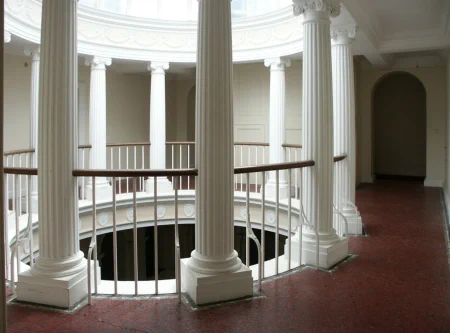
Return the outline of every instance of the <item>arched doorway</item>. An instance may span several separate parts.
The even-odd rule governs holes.
[[[413,75],[403,72],[397,72],[389,74],[381,79],[373,90],[373,113],[374,135],[373,141],[374,149],[374,173],[377,179],[387,179],[424,180],[426,175],[426,91],[422,83]]]

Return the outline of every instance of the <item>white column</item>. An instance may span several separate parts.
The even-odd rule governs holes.
[[[79,249],[77,179],[71,175],[77,164],[77,136],[78,132],[77,115],[77,85],[78,81],[77,40],[77,0],[43,0],[42,6],[41,55],[39,106],[39,140],[40,155],[38,162],[39,182],[39,253],[34,266],[19,275],[17,294],[18,300],[67,308],[74,306],[87,295],[86,264],[83,253]]]
[[[303,93],[302,116],[302,160],[315,160],[315,166],[303,169],[302,203],[307,219],[316,228],[308,227],[304,228],[303,241],[303,259],[307,264],[316,265],[316,244],[317,240],[315,228],[318,232],[319,252],[319,267],[328,268],[345,258],[348,254],[348,241],[337,236],[333,226],[333,113],[331,53],[330,17],[339,15],[340,9],[340,0],[294,0],[294,15],[304,14],[303,31]],[[298,258],[298,234],[292,244],[293,258]]]
[[[351,44],[356,34],[356,27],[350,28],[332,29],[332,54],[333,88],[334,130],[334,155],[346,154],[348,158],[335,164],[335,184],[334,203],[337,209],[343,213],[348,222],[349,234],[362,234],[362,228],[361,217],[355,203],[356,173],[356,138],[355,115],[355,97],[353,57]],[[335,223],[340,220],[339,216],[335,215]]]
[[[286,126],[285,121],[286,117],[285,112],[285,68],[291,65],[290,59],[284,58],[265,59],[265,66],[270,68],[270,140],[270,163],[272,164],[285,162],[285,149],[281,146],[285,143],[286,133]],[[266,196],[273,199],[276,195],[276,172],[269,172],[269,179],[266,185]],[[289,193],[288,184],[286,178],[285,172],[280,172],[280,178],[279,183],[280,187],[279,198],[284,199],[288,198]]]
[[[150,169],[166,169],[166,105],[165,82],[165,73],[169,68],[169,63],[159,62],[152,62],[148,64],[148,69],[151,73],[150,113],[150,140],[151,144],[150,151]],[[166,177],[157,177],[157,187],[158,193],[165,193],[173,191],[172,185]],[[146,189],[147,193],[152,194],[154,193],[154,178],[149,178],[146,183]]]
[[[40,48],[38,47],[32,50],[30,49],[25,49],[25,55],[32,57],[31,74],[31,83],[30,106],[30,149],[34,149],[36,151],[32,156],[31,163],[31,167],[37,168],[38,154],[38,121],[39,99],[39,82],[40,60]],[[38,192],[37,177],[32,177],[32,209],[33,213],[38,213]]]
[[[85,59],[85,64],[90,67],[90,93],[89,116],[89,135],[91,147],[90,154],[90,169],[106,169],[106,130],[107,126],[106,119],[106,66],[111,66],[111,59],[94,56]],[[96,200],[109,200],[112,196],[112,190],[111,186],[105,177],[98,177],[95,184],[96,190]],[[92,181],[88,180],[86,187],[86,198],[92,201]]]
[[[195,249],[191,254],[191,258],[182,260],[182,287],[198,305],[243,297],[253,293],[251,271],[242,264],[234,247],[234,191],[233,184],[234,172],[233,141],[232,50],[231,19],[231,0],[199,0],[197,67],[196,126],[196,164],[199,174],[196,180],[196,230]]]

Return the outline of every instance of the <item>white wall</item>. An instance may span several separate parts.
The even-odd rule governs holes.
[[[437,186],[442,186],[445,178],[445,157],[446,127],[445,123],[446,93],[446,76],[444,67],[440,66],[428,68],[407,68],[399,70],[412,74],[417,77],[424,85],[427,93],[427,120],[426,185]],[[396,70],[390,70],[368,69],[358,66],[357,83],[357,106],[358,122],[357,126],[359,182],[372,182],[373,166],[373,147],[372,143],[373,131],[372,94],[373,89],[378,81],[387,74]]]
[[[31,58],[29,57],[5,54],[4,59],[4,150],[6,151],[29,148],[29,130],[30,108],[31,72]]]
[[[132,142],[149,142],[149,110],[150,88],[150,76],[137,74],[123,74],[115,72],[108,68],[106,74],[107,104],[107,143]],[[29,57],[5,54],[5,151],[19,149],[29,148],[29,121],[31,78],[31,61]],[[79,71],[79,144],[89,144],[89,99],[90,69],[80,62]]]
[[[263,63],[253,63],[251,64],[236,64],[234,67],[234,140],[237,142],[269,142],[269,117],[270,95],[270,69],[265,67]],[[291,67],[286,68],[286,139],[287,143],[296,144],[301,144],[301,118],[302,96],[302,63],[299,61],[293,61]]]

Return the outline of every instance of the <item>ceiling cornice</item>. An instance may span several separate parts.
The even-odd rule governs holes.
[[[343,0],[343,4],[350,14],[355,20],[357,25],[365,34],[373,46],[374,48],[378,48],[381,40],[381,34],[379,24],[376,19],[370,16],[361,6],[359,0]]]

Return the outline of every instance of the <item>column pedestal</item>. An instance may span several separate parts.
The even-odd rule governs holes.
[[[363,234],[363,230],[362,219],[360,213],[355,207],[350,206],[346,206],[341,210],[342,214],[346,217],[348,225],[348,231],[349,235],[361,235]]]
[[[265,194],[267,199],[270,199],[275,201],[276,197],[276,182],[273,181],[269,179],[265,186]],[[289,195],[290,191],[288,184],[286,181],[279,183],[279,198],[280,200],[287,199]]]
[[[169,194],[173,192],[173,186],[171,182],[169,181],[167,177],[157,177],[157,194],[160,195]],[[154,193],[154,178],[150,178],[146,180],[145,185],[146,192],[151,195],[155,194]]]
[[[104,181],[98,182],[96,181],[95,187],[96,197],[96,201],[111,201],[112,199],[112,186],[103,177]],[[92,196],[92,192],[93,186],[92,182],[90,182],[86,184],[86,186],[85,195],[87,200],[91,201],[93,199]]]
[[[253,284],[252,272],[246,266],[242,265],[237,271],[218,275],[216,274],[209,275],[196,272],[190,269],[188,265],[189,259],[183,259],[181,265],[181,272],[183,279],[182,291],[189,294],[189,295],[196,304],[205,304],[241,298],[252,294]]]
[[[339,238],[328,242],[319,241],[319,267],[325,269],[329,269],[344,259],[348,256],[348,240],[344,238]],[[316,266],[317,259],[316,254],[317,245],[315,239],[305,239],[305,236],[302,242],[302,260],[301,264]],[[298,235],[292,238],[291,251],[291,259],[295,264],[299,264],[300,254],[300,250],[301,244]],[[287,261],[288,256],[287,255],[289,246],[286,240],[284,251],[284,257]]]

